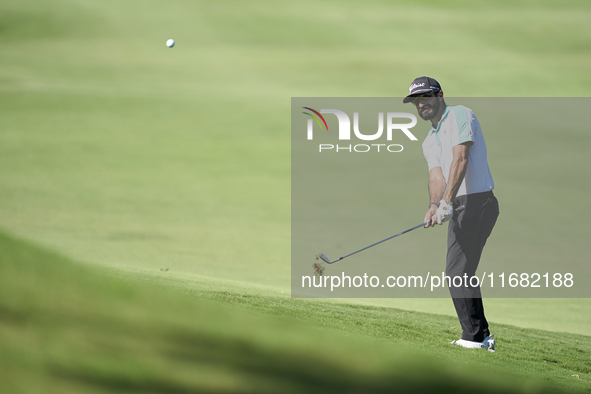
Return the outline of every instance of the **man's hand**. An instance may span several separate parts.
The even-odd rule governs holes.
[[[437,224],[436,216],[435,216],[437,209],[438,211],[438,206],[434,204],[430,205],[430,209],[426,212],[424,220],[425,224],[425,228],[432,227],[436,224]]]
[[[442,199],[439,204],[439,208],[437,209],[435,214],[435,218],[438,224],[441,224],[452,217],[453,213],[453,205],[450,203],[452,202],[448,203],[443,199]]]

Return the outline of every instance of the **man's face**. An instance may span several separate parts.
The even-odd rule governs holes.
[[[432,92],[430,93],[426,93],[419,96],[414,99],[413,102],[417,108],[418,113],[420,117],[424,120],[430,120],[436,117],[440,109],[441,104],[438,95]]]

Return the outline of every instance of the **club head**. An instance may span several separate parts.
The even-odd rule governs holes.
[[[333,261],[330,260],[327,256],[322,253],[319,256],[322,260],[328,264],[331,264],[341,260],[342,258],[337,259]]]
[[[327,256],[322,253],[320,253],[315,255],[316,260],[320,259],[319,258],[323,261],[328,264],[332,264],[337,262],[343,259],[345,257],[340,257],[332,262]]]

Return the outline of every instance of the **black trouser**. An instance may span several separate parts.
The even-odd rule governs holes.
[[[452,282],[449,287],[453,302],[463,331],[461,339],[480,342],[490,334],[486,320],[479,286],[471,286],[469,280],[476,272],[484,246],[496,222],[499,212],[498,201],[491,191],[457,197],[453,202],[454,213],[448,227],[448,248],[446,264],[446,275],[452,279],[457,276],[462,277],[462,283],[456,287]],[[468,280],[464,280],[466,273]],[[457,280],[456,285],[461,281]],[[474,279],[473,284],[477,283]]]

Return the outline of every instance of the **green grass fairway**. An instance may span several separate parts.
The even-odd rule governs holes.
[[[527,392],[590,390],[591,300],[489,299],[485,306],[500,348],[496,355],[445,346],[460,334],[449,299],[299,300],[290,298],[290,98],[298,96],[402,96],[415,76],[429,74],[440,80],[447,96],[589,97],[591,52],[590,1],[337,1],[157,1],[23,0],[0,2],[0,232],[0,263],[0,371],[0,385],[16,392],[96,393],[101,392],[303,392],[345,391],[390,392],[399,385],[434,391],[433,381],[440,380],[450,392],[476,387],[480,378],[494,391]],[[530,136],[504,130],[484,131],[503,215],[485,251],[485,265],[500,259],[556,259],[556,266],[587,263],[588,225],[583,216],[591,190],[587,160],[591,137],[585,130],[541,131],[535,146],[529,147]],[[392,202],[422,220],[427,195],[425,178],[400,178],[409,193],[405,201]],[[475,364],[481,367],[477,376],[464,373]],[[170,37],[177,43],[171,50],[163,44]],[[391,223],[397,231],[409,224]]]
[[[56,255],[0,234],[0,268],[4,274],[0,277],[0,366],[4,372],[3,389],[7,392],[87,393],[104,392],[138,392],[185,393],[198,391],[217,392],[391,392],[395,391],[468,393],[476,391],[487,393],[507,392],[550,393],[563,389],[571,392],[589,389],[591,345],[587,337],[571,334],[562,335],[540,330],[524,330],[511,326],[499,326],[506,347],[496,353],[442,345],[438,339],[448,340],[459,334],[453,318],[393,309],[266,296],[256,292],[234,292],[198,287],[199,297],[191,297],[145,281],[154,279],[151,275],[137,276],[129,283],[106,276],[93,268],[84,267]]]

